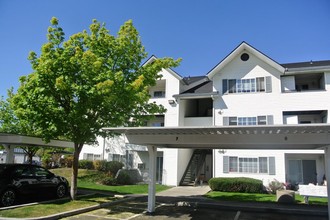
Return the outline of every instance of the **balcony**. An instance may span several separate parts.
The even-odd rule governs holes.
[[[314,73],[312,74],[308,74],[290,75],[281,77],[281,89],[283,93],[296,92],[318,91],[326,90],[325,89],[325,84],[324,73]]]
[[[212,126],[213,124],[212,119],[213,121],[213,117],[185,117],[184,120],[184,126]]]
[[[284,111],[283,114],[283,124],[312,124],[323,123],[327,123],[327,110],[315,110],[311,111]]]
[[[191,99],[183,100],[182,103],[184,107],[184,126],[210,126],[214,124],[212,123],[213,117],[213,100],[210,98],[201,98],[197,99]]]

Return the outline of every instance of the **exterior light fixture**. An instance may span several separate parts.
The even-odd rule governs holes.
[[[175,100],[171,99],[170,100],[169,98],[168,103],[172,105],[173,104],[175,104]]]

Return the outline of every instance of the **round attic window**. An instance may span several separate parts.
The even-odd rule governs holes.
[[[243,53],[241,56],[241,60],[243,61],[247,61],[249,59],[249,55],[247,53]]]

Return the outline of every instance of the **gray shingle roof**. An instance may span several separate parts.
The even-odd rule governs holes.
[[[280,64],[284,67],[289,69],[292,68],[302,68],[319,67],[330,67],[330,60],[326,60],[322,61],[316,61],[302,62],[292,63]]]

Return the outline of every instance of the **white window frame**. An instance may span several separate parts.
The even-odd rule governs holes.
[[[270,157],[244,157],[232,156],[228,156],[228,173],[237,173],[258,174],[272,174],[270,170],[270,164],[269,166],[270,161]]]

